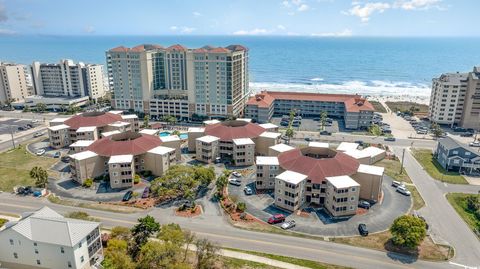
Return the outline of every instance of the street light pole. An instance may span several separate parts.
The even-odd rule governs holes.
[[[12,126],[10,125],[11,140],[12,141],[13,149],[15,149],[15,144],[13,132]]]
[[[405,151],[405,147],[402,152],[402,157],[400,170],[400,174],[402,174],[403,170],[404,161]]]

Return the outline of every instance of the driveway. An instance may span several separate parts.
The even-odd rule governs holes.
[[[261,194],[256,194],[248,196],[244,194],[243,189],[247,185],[254,189],[255,172],[248,179],[242,179],[242,186],[236,186],[229,184],[229,194],[236,196],[247,205],[247,212],[266,222],[272,214],[282,213],[287,216],[287,220],[291,219],[295,219],[297,226],[291,230],[298,232],[321,236],[351,236],[359,234],[357,228],[359,223],[365,223],[371,233],[383,231],[389,228],[395,218],[408,212],[411,205],[411,198],[397,193],[391,185],[392,179],[384,175],[383,188],[384,197],[381,202],[375,205],[365,213],[342,219],[334,219],[330,217],[323,208],[304,208],[309,214],[296,215],[292,213],[278,208],[273,205],[274,200],[271,193]]]

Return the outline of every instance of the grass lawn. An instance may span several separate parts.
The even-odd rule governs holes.
[[[288,263],[309,268],[316,269],[345,269],[350,267],[346,267],[328,264],[323,263],[309,260],[301,259],[290,257],[272,254],[250,251],[243,250],[230,248],[226,248],[224,249],[231,250],[237,252],[241,252],[254,255],[263,257]],[[259,267],[262,268],[264,267]]]
[[[480,239],[480,220],[475,217],[474,213],[467,210],[466,200],[468,196],[476,195],[475,194],[453,193],[450,193],[446,195],[447,199],[461,217]],[[477,230],[479,232],[474,232]]]
[[[381,103],[377,101],[373,101],[369,100],[369,104],[370,102],[373,106],[376,112],[382,113],[386,113],[387,112],[385,108]]]
[[[448,172],[433,158],[433,154],[430,150],[422,149],[413,149],[412,152],[414,156],[417,160],[424,168],[430,176],[437,180],[444,182],[455,184],[468,184],[464,177],[457,172]]]
[[[220,260],[224,266],[224,268],[245,269],[255,268],[266,269],[280,269],[277,267],[271,266],[269,265],[256,262],[234,258],[226,257],[220,257]]]
[[[453,257],[453,251],[447,246],[441,245],[437,245],[427,236],[421,244],[416,250],[403,250],[396,247],[390,242],[391,235],[389,231],[379,233],[371,234],[365,237],[358,236],[354,237],[337,238],[333,238],[332,241],[345,244],[384,251],[394,251],[394,252],[417,256],[418,258],[426,260],[438,261],[442,261],[447,260],[447,254],[449,258]]]
[[[400,181],[408,183],[412,183],[412,182],[405,170],[406,169],[403,169],[401,175],[400,173],[400,169],[401,165],[400,161],[396,160],[395,160],[384,159],[374,164],[377,166],[380,166],[385,168],[385,174],[397,181]]]
[[[409,111],[412,106],[416,107],[415,108],[415,112],[423,113],[427,113],[428,111],[428,105],[416,103],[414,102],[386,102],[386,105],[390,108],[392,112],[396,113],[398,111]]]
[[[20,147],[6,152],[0,153],[0,190],[9,192],[13,191],[13,187],[17,185],[34,185],[34,180],[30,178],[29,173],[32,168],[36,166],[39,166],[47,170],[59,160],[46,157],[36,156],[31,154],[25,150],[24,146]]]
[[[6,223],[9,221],[6,219],[0,218],[0,228]]]
[[[413,201],[413,205],[412,209],[414,210],[418,210],[424,206],[425,206],[425,203],[423,199],[418,191],[415,186],[411,185],[406,185],[407,189],[411,192],[411,194]]]

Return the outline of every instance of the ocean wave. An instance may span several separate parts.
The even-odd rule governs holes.
[[[324,81],[324,79],[322,78],[317,77],[310,79],[310,81]]]
[[[339,84],[325,83],[306,84],[296,83],[285,83],[263,82],[250,82],[250,88],[257,92],[263,90],[278,91],[297,92],[331,93],[360,94],[365,96],[386,97],[392,96],[425,99],[429,99],[431,90],[430,85],[406,82],[396,82],[375,80],[369,81],[365,81],[351,80]]]

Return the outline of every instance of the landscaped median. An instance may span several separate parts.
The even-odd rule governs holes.
[[[475,234],[480,238],[480,195],[475,194],[455,193],[450,193],[446,195],[447,199],[457,212],[460,216]]]
[[[457,172],[451,172],[447,171],[442,167],[440,165],[437,161],[433,156],[431,150],[423,149],[412,149],[412,153],[415,158],[423,167],[428,174],[433,178],[440,181],[448,183],[457,184],[468,184],[464,177]]]

